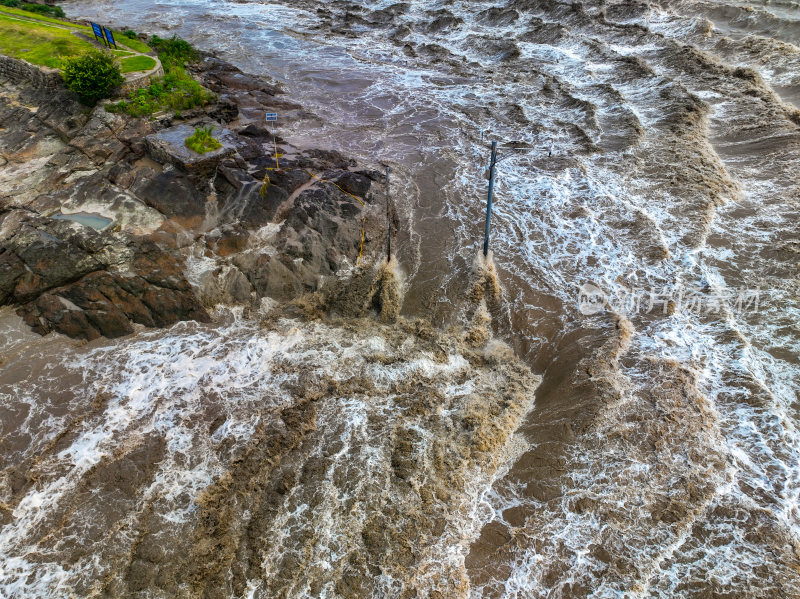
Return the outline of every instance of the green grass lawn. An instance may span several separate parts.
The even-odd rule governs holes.
[[[0,53],[16,58],[23,59],[33,64],[57,68],[61,65],[61,58],[80,54],[93,47],[90,43],[72,34],[67,30],[56,27],[43,22],[39,23],[18,20],[8,16],[0,14]]]
[[[127,73],[137,71],[147,71],[155,67],[156,62],[152,57],[138,55],[140,56],[134,56],[127,58],[123,58],[121,61],[121,69],[123,73]]]
[[[25,11],[20,9],[3,6],[0,6],[0,11],[14,15],[15,15],[44,22],[68,26],[74,29],[90,33],[92,32],[91,26],[85,25],[78,25],[47,16]]]
[[[151,48],[144,43],[137,39],[132,39],[125,36],[120,32],[112,30],[116,42],[118,46],[125,46],[133,50],[144,53],[150,52]]]
[[[5,16],[3,13],[14,15],[38,21],[42,24],[51,24],[64,26],[89,35],[94,36],[92,28],[88,25],[84,25],[67,22],[51,17],[0,5],[0,16]],[[118,31],[111,29],[118,47],[125,48],[144,53],[150,52],[151,48],[144,43],[137,39],[128,38]]]

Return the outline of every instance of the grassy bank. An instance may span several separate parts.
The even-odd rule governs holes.
[[[138,71],[148,71],[156,66],[156,62],[152,57],[139,55],[137,56],[133,56],[126,58],[122,58],[120,62],[121,66],[121,70],[123,74],[126,73]]]
[[[21,2],[18,0],[0,0],[0,7],[7,9],[12,9],[23,14],[33,13],[35,15],[50,17],[56,19],[65,16],[63,9],[57,6],[44,4]]]
[[[118,58],[122,73],[147,71],[155,67],[156,62],[152,57],[134,54],[137,52],[147,53],[156,50],[164,68],[165,76],[154,81],[147,87],[133,91],[126,100],[108,105],[107,109],[112,112],[123,112],[132,116],[145,117],[168,109],[179,115],[182,111],[206,105],[215,100],[217,96],[204,88],[185,71],[185,64],[198,59],[198,53],[190,44],[178,38],[164,39],[154,36],[149,41],[149,45],[136,38],[135,33],[114,31],[115,40],[119,49],[111,51]],[[79,34],[94,38],[91,27],[67,22],[45,15],[29,12],[0,4],[0,53],[38,65],[56,68],[62,67],[64,59],[83,54],[96,46]]]
[[[56,68],[60,66],[62,57],[74,56],[93,48],[92,44],[74,35],[68,30],[42,22],[36,22],[18,19],[4,14],[0,14],[0,53],[16,58],[23,59],[33,64]]]
[[[60,68],[62,58],[78,55],[94,47],[92,43],[78,36],[75,32],[94,37],[91,27],[64,21],[49,16],[31,12],[0,4],[0,53],[16,58],[23,59],[33,64],[55,68]],[[113,31],[117,45],[120,49],[146,53],[152,51],[149,46],[137,39],[132,39],[117,31]],[[122,68],[124,72],[147,70],[156,64],[151,59],[143,60],[135,60],[123,61]],[[147,65],[152,65],[146,68],[139,68]]]
[[[135,90],[123,101],[106,105],[106,109],[111,112],[121,112],[137,117],[146,117],[165,110],[173,111],[176,115],[180,115],[182,111],[206,105],[216,100],[216,95],[203,87],[185,71],[185,64],[198,59],[198,53],[187,41],[178,38],[164,39],[154,36],[148,42],[156,50],[165,72],[165,77],[152,82],[150,86]]]

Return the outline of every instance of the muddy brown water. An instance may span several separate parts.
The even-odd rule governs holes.
[[[462,365],[460,349],[431,371],[428,345],[406,347],[388,332],[345,333],[349,324],[288,326],[256,336],[235,317],[221,317],[220,331],[193,325],[80,348],[62,340],[40,341],[19,330],[5,347],[3,443],[6,463],[25,463],[50,443],[40,483],[6,477],[5,542],[7,592],[127,594],[273,597],[797,597],[800,586],[800,438],[798,434],[798,141],[798,7],[792,2],[406,2],[67,2],[66,12],[164,35],[176,33],[250,71],[274,76],[310,113],[280,114],[280,136],[340,150],[366,164],[389,163],[402,224],[397,247],[406,282],[402,314],[444,328],[475,323],[474,264],[482,239],[488,141],[522,142],[533,151],[501,150],[492,246],[503,301],[487,307],[494,332],[543,380],[525,386],[529,411],[472,463],[459,432],[471,392],[491,396],[491,367]],[[83,492],[107,493],[117,515],[95,531],[68,524]],[[126,457],[141,470],[129,500],[85,473],[111,468]],[[159,469],[143,468],[134,451],[152,437],[165,440]],[[307,412],[309,379],[286,360],[298,360],[318,379],[334,378]],[[596,314],[578,302],[585,283],[601,288],[610,301]],[[449,424],[426,418],[432,400],[461,415]],[[159,527],[187,540],[159,553]],[[180,575],[183,552],[210,566]],[[400,390],[397,383],[410,372],[424,383]],[[381,370],[387,380],[373,388],[363,377]],[[114,458],[115,434],[132,445]],[[94,546],[95,562],[70,544]],[[364,363],[347,342],[372,356]],[[199,508],[202,527],[190,528]]]

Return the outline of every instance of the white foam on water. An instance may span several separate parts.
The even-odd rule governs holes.
[[[557,46],[518,40],[521,56],[506,68],[492,63],[491,73],[476,38],[514,39],[525,31],[533,10],[514,25],[497,27],[475,22],[475,14],[497,3],[449,2],[446,8],[465,21],[451,32],[426,33],[431,3],[414,2],[400,21],[415,25],[408,41],[444,47],[444,62],[402,55],[383,29],[359,28],[358,40],[314,30],[317,20],[309,6],[337,10],[331,3],[295,4],[171,2],[156,9],[166,25],[206,47],[218,46],[245,68],[274,74],[298,100],[329,121],[314,128],[314,138],[365,162],[388,156],[400,163],[398,188],[413,202],[426,202],[412,179],[443,153],[454,165],[442,182],[441,230],[452,231],[453,247],[467,256],[474,246],[482,212],[486,139],[523,140],[535,147],[528,155],[510,156],[500,164],[492,239],[498,267],[515,280],[541,286],[566,306],[565,323],[577,320],[577,287],[590,280],[612,295],[634,285],[643,288],[708,283],[713,290],[753,282],[772,265],[756,250],[775,244],[775,230],[788,231],[785,214],[793,214],[780,186],[762,175],[764,165],[734,154],[719,161],[743,189],[716,209],[706,236],[691,248],[682,239],[695,224],[681,200],[647,167],[668,171],[685,165],[686,157],[677,154],[668,164],[648,164],[647,153],[665,143],[662,91],[708,102],[711,132],[743,113],[743,100],[723,85],[661,62],[667,41],[697,43],[702,2],[650,8],[643,17],[630,19],[657,33],[635,42],[596,26],[571,29]],[[725,468],[707,474],[716,491],[679,530],[652,524],[642,490],[665,497],[675,483],[667,476],[651,483],[659,465],[650,455],[638,456],[634,426],[617,419],[632,413],[653,381],[649,369],[630,367],[620,373],[621,396],[598,420],[596,434],[577,444],[562,483],[570,493],[554,505],[538,504],[503,479],[482,497],[480,513],[490,510],[498,520],[507,507],[525,505],[538,517],[521,535],[505,586],[505,597],[555,596],[576,582],[592,588],[594,597],[688,597],[681,581],[709,579],[725,588],[754,573],[759,563],[771,564],[770,543],[746,539],[746,524],[717,514],[736,507],[767,514],[791,543],[800,540],[798,416],[798,310],[796,288],[774,276],[765,282],[782,292],[755,317],[738,313],[729,304],[718,318],[684,312],[636,328],[628,357],[638,362],[675,360],[697,378],[710,428],[700,435],[709,451],[724,457]],[[256,379],[269,371],[252,360],[272,358],[260,344],[202,354],[195,340],[167,350],[141,347],[148,360],[133,359],[114,426],[127,427],[160,400],[154,425],[170,431],[198,398],[192,390],[263,392]],[[604,140],[602,121],[613,104],[596,86],[611,86],[644,129],[643,140],[609,154],[584,152],[582,138],[567,127],[578,124],[594,144]],[[367,406],[356,402],[327,417],[342,428],[343,443],[365,436]],[[614,574],[585,550],[594,543],[635,558],[631,574]],[[99,428],[63,457],[86,465],[98,457],[111,431]],[[312,364],[337,354],[320,346],[301,348],[300,332],[289,332],[289,340],[268,341]],[[370,375],[382,385],[399,373],[434,373],[439,365],[423,360],[399,368],[370,364]],[[606,56],[641,57],[655,73],[628,81]],[[546,102],[538,69],[572,98],[594,104],[596,117],[582,104]],[[103,4],[108,18],[135,19],[146,3]],[[782,73],[768,67],[759,69],[769,85],[795,84],[796,74],[791,68]],[[163,486],[204,485],[215,466],[209,461],[197,470],[206,473],[195,481],[160,479]],[[575,513],[571,503],[579,493],[602,505],[598,512]],[[686,471],[680,462],[689,442],[665,458],[677,477]],[[367,480],[383,457],[374,453],[357,464]],[[286,513],[286,534],[308,514],[297,505]],[[570,164],[562,169],[538,168],[550,151]],[[513,311],[537,309],[520,293],[511,293]],[[741,489],[739,482],[768,492],[769,506]],[[357,351],[382,351],[374,339],[344,352],[354,360]],[[527,123],[505,118],[505,109],[519,104]],[[307,123],[300,119],[286,127],[294,135],[307,135]],[[642,260],[643,254],[663,247],[669,253],[663,260]],[[354,80],[341,96],[330,91],[341,77]],[[244,418],[225,429],[246,434],[252,424]],[[446,563],[460,552],[443,544],[439,558]],[[170,451],[186,451],[186,437],[173,439]],[[741,53],[739,62],[758,68],[758,58]],[[768,580],[751,591],[753,597],[768,595]],[[712,142],[701,131],[698,140],[715,156]],[[350,372],[343,363],[333,375],[344,381]],[[469,83],[441,83],[444,72]],[[103,351],[93,355],[98,364],[115,359]],[[218,35],[224,28],[246,33],[244,37]],[[561,566],[564,572],[546,580],[543,573]],[[705,541],[691,533],[695,525],[709,534]],[[334,551],[334,533],[319,548]],[[112,368],[98,371],[97,378],[117,376]],[[513,333],[536,339],[536,330],[517,330]],[[738,209],[754,209],[752,216],[737,216]],[[327,513],[334,517],[336,501],[329,500]],[[384,579],[388,595],[397,582]],[[715,37],[702,47],[712,53]],[[796,166],[794,155],[781,158]],[[368,8],[390,6],[384,0]],[[544,538],[545,550],[534,548]]]

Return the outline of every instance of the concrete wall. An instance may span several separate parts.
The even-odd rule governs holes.
[[[58,89],[63,87],[63,82],[60,71],[43,67],[38,67],[23,60],[15,59],[4,55],[0,55],[0,78],[7,79],[15,83],[23,83],[27,81],[31,85],[36,88],[43,89]]]

